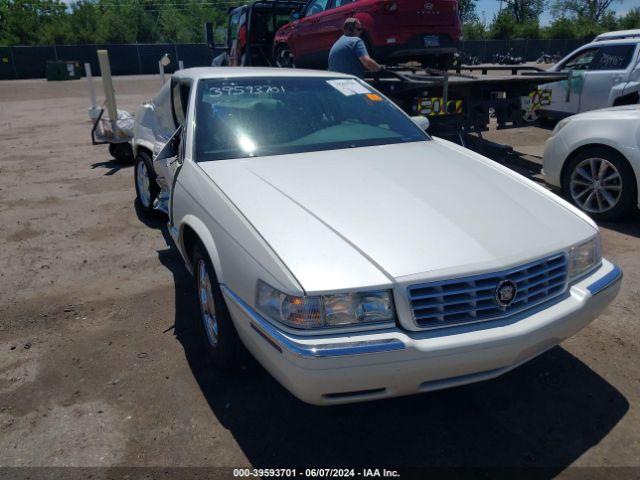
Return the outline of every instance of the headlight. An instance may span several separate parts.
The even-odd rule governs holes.
[[[572,247],[569,252],[569,276],[572,281],[595,267],[601,263],[601,255],[600,236],[598,235],[590,240],[581,244]]]
[[[551,136],[554,136],[558,134],[562,128],[563,128],[569,123],[570,119],[571,118],[566,118],[559,121],[552,132]]]
[[[365,325],[392,322],[396,319],[391,290],[361,292],[316,296],[294,296],[285,294],[270,286],[262,281],[258,281],[256,305],[259,310],[271,318],[293,328],[310,329]]]

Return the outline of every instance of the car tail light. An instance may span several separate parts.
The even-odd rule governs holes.
[[[388,0],[379,2],[374,5],[374,11],[379,13],[388,14],[396,12],[398,9],[398,3],[395,1],[389,1]]]

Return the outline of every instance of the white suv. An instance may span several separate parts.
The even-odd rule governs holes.
[[[570,72],[569,79],[543,85],[540,90],[550,90],[551,96],[550,103],[541,107],[540,114],[542,118],[558,119],[581,112],[618,105],[638,104],[640,97],[640,71],[639,58],[640,30],[629,30],[602,34],[592,42],[579,48],[552,67],[549,71],[563,71]]]

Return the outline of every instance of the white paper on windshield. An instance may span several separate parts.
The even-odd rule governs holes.
[[[326,82],[346,96],[349,96],[357,94],[366,94],[372,92],[360,83],[353,79],[335,79],[333,80],[328,80]]]

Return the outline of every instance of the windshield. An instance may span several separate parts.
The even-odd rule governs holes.
[[[276,77],[268,78],[207,79],[199,82],[196,108],[195,161],[202,161],[306,152],[429,140],[428,136],[391,102],[382,97],[365,84],[354,79]]]

